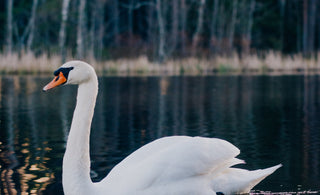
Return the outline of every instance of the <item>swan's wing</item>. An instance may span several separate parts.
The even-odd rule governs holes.
[[[167,185],[184,180],[188,180],[192,177],[197,177],[204,176],[231,161],[240,153],[239,149],[234,146],[230,143],[221,139],[197,137],[176,136],[159,139],[142,147],[130,155],[117,165],[101,183],[118,185],[122,185],[119,183],[126,183],[126,188],[130,188],[133,190],[143,190],[151,187]],[[184,188],[189,187],[185,185]],[[208,186],[210,185],[208,181]]]
[[[169,136],[171,137],[166,137],[158,139],[154,141],[143,146],[132,153],[123,160],[113,168],[109,174],[110,175],[114,174],[114,173],[119,171],[123,171],[126,169],[131,169],[131,167],[136,165],[146,160],[146,159],[155,155],[159,152],[171,147],[174,145],[187,140],[191,138],[187,136]]]
[[[283,165],[280,164],[269,168],[250,171],[242,169],[236,168],[229,168],[217,175],[211,180],[211,184],[212,188],[216,191],[222,192],[225,194],[238,194],[249,193],[252,188],[269,175],[273,173],[275,171]]]

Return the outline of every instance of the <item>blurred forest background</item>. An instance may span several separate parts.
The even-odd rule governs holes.
[[[44,58],[49,59],[54,57],[64,61],[69,58],[83,59],[89,61],[101,62],[109,60],[130,59],[142,58],[146,62],[164,63],[172,60],[191,59],[205,59],[210,66],[212,60],[223,56],[224,60],[220,60],[218,66],[245,66],[249,68],[268,66],[269,69],[275,66],[298,69],[306,66],[313,68],[319,68],[318,53],[320,46],[320,2],[316,0],[157,0],[31,0],[2,0],[0,4],[0,43],[2,63],[0,68],[9,66],[13,59],[22,63],[27,60],[21,60],[25,54],[33,57],[31,59]],[[284,63],[284,58],[289,61]],[[57,60],[49,63],[56,63]]]

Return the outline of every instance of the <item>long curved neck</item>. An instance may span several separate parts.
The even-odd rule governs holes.
[[[91,123],[94,111],[98,89],[98,84],[96,76],[88,81],[79,85],[78,90],[77,101],[73,116],[70,132],[68,138],[65,154],[63,160],[63,186],[65,194],[84,194],[93,186],[90,176],[90,161],[89,146]]]

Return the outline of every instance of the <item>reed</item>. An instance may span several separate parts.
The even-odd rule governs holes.
[[[93,58],[88,58],[87,61],[94,66],[98,74],[117,75],[179,75],[183,74],[190,75],[205,75],[218,73],[223,74],[259,73],[257,74],[274,73],[284,74],[293,73],[301,73],[320,72],[320,53],[317,54],[307,59],[300,54],[290,55],[283,55],[280,53],[271,51],[259,55],[255,54],[240,57],[239,55],[235,54],[231,56],[217,56],[211,59],[205,58],[196,58],[192,57],[180,59],[170,59],[162,64],[150,61],[146,56],[141,56],[134,59],[120,59],[101,61],[97,61]],[[19,55],[15,53],[8,55],[0,54],[0,72],[4,74],[37,74],[50,73],[58,67],[60,66],[61,58],[57,55],[50,55],[44,54],[36,56],[32,53],[22,53]],[[73,58],[67,58],[70,60]]]
[[[41,55],[36,57],[33,53],[22,53],[19,55],[16,53],[12,53],[14,54],[8,55],[0,54],[0,71],[3,73],[15,74],[28,73],[33,73],[31,74],[50,72],[58,67],[60,62],[60,58],[59,56],[51,55],[49,58],[47,54],[43,54]]]

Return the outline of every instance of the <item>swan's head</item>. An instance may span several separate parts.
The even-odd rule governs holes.
[[[91,79],[96,79],[96,75],[94,70],[93,67],[86,63],[81,61],[69,61],[61,66],[60,68],[55,71],[54,72],[54,79],[43,88],[43,91],[46,91],[55,87],[62,85],[73,84],[78,85],[87,82]]]

